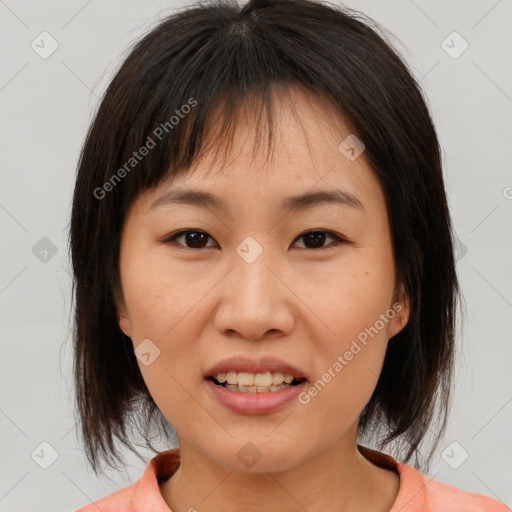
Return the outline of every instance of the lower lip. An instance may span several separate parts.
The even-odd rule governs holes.
[[[234,411],[246,414],[262,414],[274,412],[282,408],[299,395],[306,385],[308,381],[303,381],[297,385],[288,387],[277,391],[262,393],[249,393],[232,391],[216,384],[211,379],[205,379],[207,385],[221,404]]]

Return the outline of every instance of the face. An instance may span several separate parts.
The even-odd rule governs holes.
[[[297,90],[294,96],[279,94],[275,112],[277,137],[273,158],[265,161],[266,151],[253,154],[255,121],[249,108],[239,119],[229,158],[213,167],[207,154],[189,172],[139,196],[128,212],[122,235],[120,262],[122,293],[117,302],[121,329],[132,339],[141,373],[156,404],[176,430],[180,444],[223,467],[242,471],[285,470],[338,446],[355,447],[357,419],[375,388],[389,339],[403,327],[409,313],[398,292],[389,223],[383,189],[362,155],[355,159],[347,144],[342,152],[338,146],[351,132],[340,119],[333,125],[332,112],[310,93]],[[264,377],[256,377],[260,389],[220,386],[210,378],[250,379],[263,372]],[[214,195],[218,202],[176,200],[175,193],[195,191]],[[321,192],[332,194],[307,200],[290,203],[289,197]],[[282,388],[279,373],[293,375],[292,386]],[[244,457],[253,452],[262,460],[252,469]],[[266,387],[272,378],[274,389]]]

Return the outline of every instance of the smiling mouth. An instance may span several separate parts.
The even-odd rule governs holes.
[[[242,393],[272,393],[286,388],[295,386],[300,384],[306,380],[305,378],[296,378],[289,374],[284,374],[280,372],[267,372],[258,374],[254,374],[245,372],[228,372],[224,373],[220,373],[215,376],[210,376],[207,378],[217,385],[231,391]]]

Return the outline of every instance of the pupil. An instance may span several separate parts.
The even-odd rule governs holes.
[[[318,242],[320,242],[319,246],[322,246],[325,239],[326,234],[322,232],[312,232],[304,236],[304,240],[306,247],[311,248],[309,242],[312,242],[313,247],[317,247]]]
[[[197,232],[194,232],[186,234],[186,237],[187,245],[189,245],[189,241],[193,248],[200,248],[204,246],[204,244],[201,244],[201,240],[203,243],[206,239],[206,238],[204,233]]]

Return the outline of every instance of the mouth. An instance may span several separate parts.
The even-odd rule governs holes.
[[[223,360],[212,366],[203,376],[207,380],[222,388],[239,393],[274,393],[287,388],[297,386],[307,381],[307,375],[298,368],[283,360],[270,355],[261,356],[255,360],[243,354],[239,354]]]
[[[285,407],[293,407],[294,400],[305,387],[310,378],[306,373],[284,360],[275,357],[269,354],[253,358],[243,354],[238,354],[218,362],[203,374],[204,381],[207,385],[212,398],[225,407],[235,412],[246,415],[269,414],[276,412]]]
[[[304,377],[296,377],[292,374],[280,372],[273,372],[253,373],[245,372],[229,371],[227,372],[220,372],[214,376],[207,376],[213,383],[228,390],[241,393],[268,393],[276,392],[289,387],[297,386],[307,379]]]

